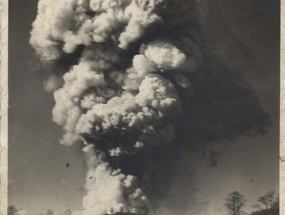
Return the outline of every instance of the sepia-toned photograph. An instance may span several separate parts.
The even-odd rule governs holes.
[[[7,73],[8,77],[7,196],[6,215],[279,215],[279,164],[280,130],[280,1],[275,0],[26,0],[8,0],[8,56]]]

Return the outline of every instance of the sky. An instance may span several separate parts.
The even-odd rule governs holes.
[[[219,0],[208,4],[208,17],[206,21],[206,26],[222,60],[236,70],[248,82],[250,87],[255,91],[265,112],[269,114],[272,122],[265,135],[257,137],[242,135],[233,141],[224,141],[212,144],[212,147],[218,147],[222,154],[216,167],[210,167],[206,161],[197,162],[194,170],[189,164],[189,169],[185,171],[193,175],[196,191],[196,197],[200,203],[205,203],[203,209],[200,213],[205,215],[226,214],[224,206],[224,200],[227,194],[234,190],[240,191],[248,200],[246,210],[250,211],[257,198],[270,190],[278,190],[279,134],[278,130],[279,120],[279,4],[277,0],[272,1],[260,0]],[[43,89],[43,84],[48,75],[48,71],[42,67],[28,41],[32,22],[36,17],[37,0],[9,0],[9,149],[9,158],[8,162],[9,172],[9,187],[8,200],[10,205],[26,209],[31,215],[46,211],[49,208],[57,212],[63,211],[67,209],[76,210],[81,209],[81,199],[85,192],[83,188],[86,171],[84,159],[79,146],[64,147],[58,144],[63,132],[52,120],[51,111],[54,104],[53,97]]]

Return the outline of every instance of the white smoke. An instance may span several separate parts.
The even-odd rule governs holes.
[[[156,45],[154,44],[146,45],[146,50],[154,49],[158,54],[166,55],[164,62],[161,57],[150,60],[145,55],[139,54],[134,56],[133,61],[133,65],[125,71],[118,71],[111,65],[118,61],[117,55],[106,52],[102,53],[102,49],[88,49],[82,53],[82,57],[78,65],[74,66],[71,70],[63,76],[64,82],[63,87],[54,92],[56,104],[53,110],[53,118],[56,123],[63,127],[66,132],[61,142],[68,145],[78,140],[79,135],[86,134],[104,135],[111,133],[115,130],[120,130],[124,135],[134,131],[142,133],[133,142],[134,146],[138,141],[146,144],[172,140],[174,135],[170,125],[167,125],[165,118],[175,118],[180,112],[180,102],[174,86],[171,81],[164,78],[160,75],[159,67],[165,68],[170,66],[179,68],[177,61],[181,62],[185,59],[185,55],[172,45],[168,43]],[[167,126],[161,128],[162,123]],[[168,134],[164,138],[162,134]],[[156,136],[157,141],[152,140]]]
[[[148,45],[143,52],[147,59],[154,63],[162,70],[167,70],[176,69],[180,67],[185,61],[186,57],[181,51],[171,44],[170,44],[166,42],[157,42],[157,41]]]
[[[83,150],[87,159],[88,165],[88,171],[86,179],[87,182],[85,186],[87,193],[83,200],[84,211],[80,211],[73,213],[76,215],[94,215],[109,214],[120,213],[143,214],[151,214],[151,206],[149,200],[138,186],[137,177],[130,175],[124,175],[119,169],[115,170],[108,163],[103,153],[94,151],[94,146],[88,145]]]
[[[87,193],[83,200],[84,211],[76,212],[77,214],[94,215],[114,214],[119,212],[142,215],[151,214],[152,209],[147,197],[139,186],[139,179],[131,175],[126,175],[112,166],[112,158],[136,153],[144,149],[148,149],[160,144],[171,142],[175,137],[175,128],[172,122],[181,114],[183,105],[176,87],[181,87],[187,92],[191,91],[191,83],[188,76],[195,58],[182,51],[171,41],[165,38],[161,40],[157,38],[140,42],[143,37],[156,26],[164,27],[168,25],[174,27],[178,23],[186,22],[190,17],[184,15],[192,11],[196,1],[183,1],[175,2],[166,0],[40,0],[38,6],[38,15],[33,24],[30,41],[39,56],[45,61],[55,61],[82,48],[78,63],[70,68],[63,76],[63,85],[59,88],[58,79],[53,76],[46,82],[45,87],[48,91],[54,91],[55,105],[52,112],[54,121],[64,129],[64,133],[61,143],[65,145],[71,145],[79,141],[95,138],[108,139],[102,148],[89,145],[83,149],[87,159],[88,171],[85,188]],[[167,15],[175,17],[166,24],[162,18]],[[110,136],[122,138],[126,141],[117,141],[111,140]],[[176,20],[178,16],[184,19]]]
[[[152,24],[160,21],[160,17],[154,12],[163,0],[152,0],[148,1],[144,0],[135,1],[129,0],[65,0],[60,1],[54,0],[40,0],[38,7],[38,15],[36,20],[33,24],[33,28],[30,41],[40,56],[47,60],[53,60],[59,58],[62,53],[71,53],[80,45],[89,46],[92,42],[101,43],[111,40],[121,48],[126,49],[129,44],[137,40],[145,31]]]
[[[46,81],[44,83],[44,89],[48,92],[53,92],[61,87],[62,83],[62,82],[61,78],[60,78],[55,75],[50,75]]]

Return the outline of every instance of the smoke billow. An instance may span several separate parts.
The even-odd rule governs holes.
[[[75,214],[98,215],[123,213],[140,215],[153,214],[159,198],[171,176],[175,162],[175,157],[180,155],[180,151],[191,149],[189,141],[193,141],[203,149],[203,144],[213,139],[235,136],[236,134],[262,123],[265,117],[261,114],[261,110],[252,96],[248,96],[248,91],[239,89],[234,83],[235,78],[224,73],[225,67],[221,66],[208,55],[202,30],[200,25],[203,18],[202,1],[196,0],[184,0],[178,1],[162,0],[39,0],[38,13],[33,25],[30,41],[39,57],[45,62],[69,64],[70,68],[66,71],[61,72],[62,77],[52,74],[45,84],[46,90],[54,93],[55,105],[52,112],[54,121],[65,130],[60,144],[71,145],[77,142],[84,142],[87,146],[83,148],[88,168],[85,188],[87,193],[83,200],[84,211],[74,212]],[[241,102],[239,110],[224,111],[222,107],[226,104],[236,107],[236,102]],[[252,100],[251,104],[243,105],[243,99]],[[248,118],[249,113],[252,125],[245,122]],[[163,186],[158,188],[157,181]],[[225,85],[224,78],[228,78]]]
[[[99,150],[95,150],[94,146],[88,145],[83,150],[86,156],[88,168],[87,179],[85,187],[88,192],[83,201],[83,205],[86,210],[82,212],[75,212],[75,214],[108,214],[121,213],[144,214],[151,211],[150,203],[143,191],[138,186],[137,177],[130,175],[125,175],[118,169],[114,169],[108,162],[104,154]]]

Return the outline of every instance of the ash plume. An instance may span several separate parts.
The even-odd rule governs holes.
[[[100,150],[96,150],[93,145],[88,145],[83,150],[85,154],[87,161],[88,170],[85,187],[88,192],[83,201],[83,205],[86,210],[82,212],[76,212],[73,214],[87,214],[113,214],[120,213],[143,214],[149,213],[150,215],[151,209],[150,203],[143,191],[138,186],[137,177],[130,175],[125,175],[118,169],[113,169],[111,165],[108,162],[105,155]]]
[[[55,105],[52,111],[54,121],[63,128],[64,134],[60,142],[64,145],[71,145],[81,141],[87,145],[83,149],[86,159],[88,170],[85,187],[87,193],[83,200],[84,211],[73,213],[86,215],[125,214],[150,215],[155,213],[155,208],[159,207],[157,199],[161,199],[177,164],[182,151],[188,152],[197,148],[204,149],[206,143],[217,139],[232,138],[241,132],[261,129],[267,119],[253,94],[247,89],[240,89],[236,83],[237,77],[231,74],[224,65],[212,57],[207,47],[207,37],[202,28],[205,2],[198,0],[182,0],[178,1],[162,0],[40,0],[38,4],[38,13],[31,32],[30,43],[43,62],[58,65],[66,64],[60,74],[52,74],[45,84],[45,89],[54,95]],[[225,109],[225,104],[235,108],[238,103],[239,109]],[[162,187],[157,187],[158,180]]]

